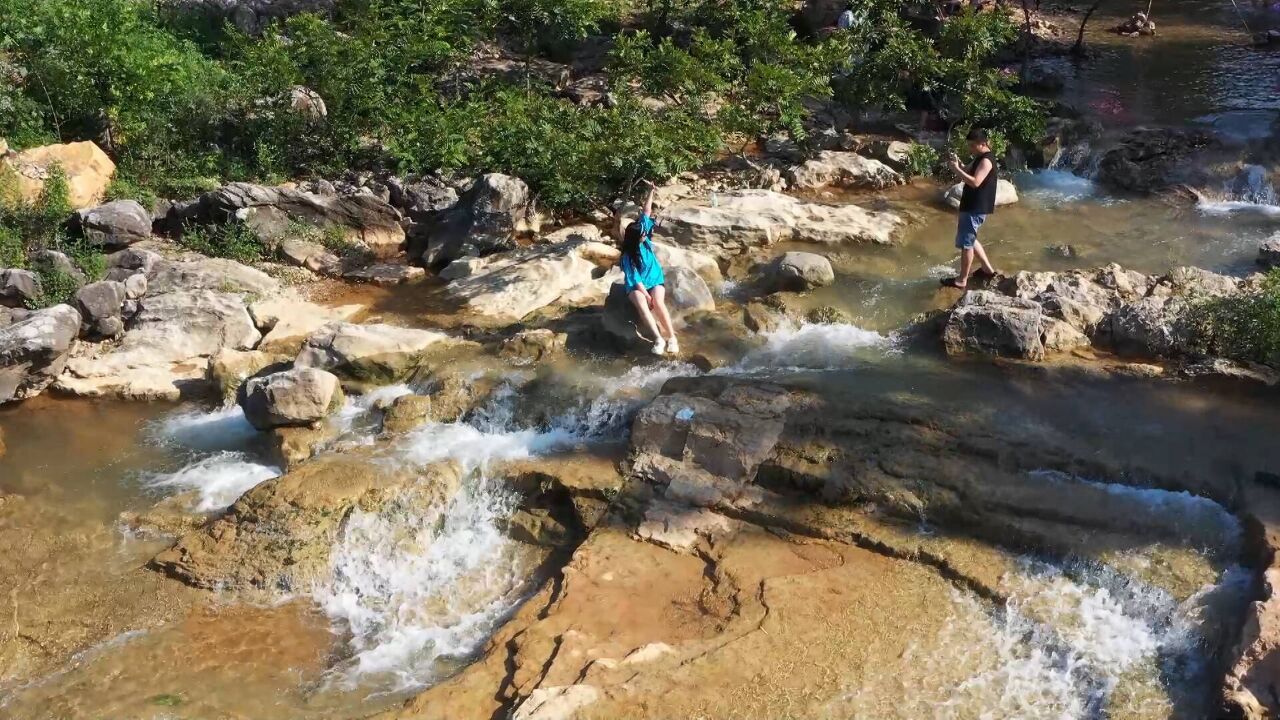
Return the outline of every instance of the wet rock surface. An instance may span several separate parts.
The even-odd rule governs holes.
[[[27,398],[41,393],[56,379],[66,365],[74,342],[80,331],[81,315],[69,305],[58,305],[51,308],[34,312],[0,330],[0,404]]]

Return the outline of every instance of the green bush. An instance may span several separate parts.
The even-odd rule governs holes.
[[[243,223],[237,222],[231,222],[219,225],[188,225],[183,229],[179,241],[182,245],[192,250],[208,256],[226,258],[245,263],[255,262],[264,258],[266,251],[262,243],[253,230]]]
[[[1188,314],[1189,323],[1197,348],[1203,352],[1236,360],[1257,362],[1280,367],[1280,269],[1273,269],[1256,289],[1248,290],[1237,295],[1204,298],[1194,301]]]
[[[27,302],[30,309],[38,309],[60,304],[72,304],[76,293],[81,285],[77,278],[48,264],[38,263],[33,269],[40,281],[40,296]]]
[[[927,176],[934,174],[939,163],[939,154],[936,149],[929,145],[918,143],[912,143],[907,152],[905,166],[905,172],[908,177]]]
[[[14,228],[0,225],[0,269],[13,268],[24,268],[26,264],[26,250],[20,233]]]

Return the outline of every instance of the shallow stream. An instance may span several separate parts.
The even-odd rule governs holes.
[[[135,601],[125,590],[89,590],[132,575],[169,541],[132,532],[121,514],[145,512],[160,501],[215,513],[252,486],[279,473],[237,409],[41,399],[0,410],[6,454],[0,457],[0,502],[23,502],[22,512],[0,514],[0,538],[19,549],[0,564],[0,619],[85,627],[66,636],[86,649],[51,667],[9,633],[0,655],[19,675],[0,677],[0,716],[19,718],[354,718],[392,705],[463,666],[530,590],[536,563],[500,530],[516,499],[485,473],[489,462],[553,453],[617,453],[632,414],[670,377],[699,373],[686,363],[572,353],[567,360],[531,370],[495,362],[487,371],[505,376],[506,388],[461,423],[429,425],[378,449],[382,461],[414,465],[453,458],[469,471],[464,492],[430,516],[391,510],[354,516],[335,554],[333,580],[326,585],[246,604],[160,582],[175,612],[118,622],[103,607]],[[919,641],[897,666],[829,701],[830,718],[1196,718],[1208,711],[1216,642],[1249,588],[1241,557],[1239,524],[1226,508],[1202,496],[1138,489],[1153,511],[1185,517],[1185,538],[1061,559],[1026,557],[1004,582],[1010,601],[1001,608],[956,589],[948,631]],[[916,314],[955,301],[937,285],[954,268],[953,215],[933,202],[938,189],[920,184],[873,200],[908,212],[914,220],[904,243],[895,247],[820,248],[836,266],[837,282],[798,301],[805,306],[833,305],[849,314],[848,324],[803,325],[772,332],[761,346],[715,372],[769,376],[847,397],[887,396],[944,413],[1039,427],[1101,458],[1129,458],[1207,488],[1266,469],[1280,472],[1280,420],[1275,397],[1145,380],[1106,378],[1060,369],[1009,371],[906,352],[892,335]],[[1268,181],[1224,192],[1196,205],[1109,196],[1084,177],[1055,169],[1015,177],[1023,202],[997,211],[981,237],[1001,270],[1085,268],[1116,262],[1147,273],[1185,264],[1233,274],[1248,271],[1260,240],[1280,231],[1280,208]],[[1100,59],[1068,77],[1067,93],[1110,122],[1203,123],[1253,137],[1280,113],[1280,54],[1244,49],[1231,4],[1183,1],[1159,6],[1160,44],[1103,33],[1117,19],[1103,10],[1090,26]],[[411,389],[397,386],[349,399],[332,452],[373,443],[377,402]],[[432,324],[419,313],[436,305],[423,287],[374,292],[374,310],[388,322]],[[1250,10],[1253,24],[1279,26],[1274,10]],[[106,618],[96,625],[79,619],[95,612]]]

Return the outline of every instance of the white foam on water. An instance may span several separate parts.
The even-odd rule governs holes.
[[[154,438],[164,444],[176,444],[191,450],[207,452],[241,449],[257,437],[258,432],[245,418],[241,409],[235,405],[210,411],[199,409],[182,409],[166,416],[152,429]]]
[[[1133,502],[1145,513],[1149,513],[1152,522],[1178,528],[1181,539],[1199,543],[1198,550],[1234,557],[1242,542],[1243,530],[1239,520],[1220,504],[1212,499],[1186,492],[1133,486],[1092,480],[1050,470],[1038,470],[1027,474],[1061,483],[1077,483],[1100,489],[1120,499]]]
[[[144,480],[147,485],[154,488],[198,491],[200,499],[193,509],[198,512],[210,512],[228,507],[245,492],[264,481],[279,476],[281,471],[276,467],[252,461],[243,453],[231,451],[222,451],[195,461],[172,473],[152,475]]]
[[[392,679],[392,690],[420,687],[439,679],[448,669],[447,662],[461,660],[475,651],[519,600],[526,569],[519,560],[515,545],[501,530],[501,523],[515,507],[515,497],[480,475],[472,475],[447,504],[423,509],[406,502],[393,502],[376,511],[356,510],[347,520],[342,537],[333,553],[333,582],[314,591],[315,598],[332,619],[338,620],[350,630],[353,656],[344,668],[344,680],[351,684],[361,677],[380,676]]]
[[[1240,200],[1217,200],[1201,199],[1196,206],[1197,210],[1202,214],[1208,216],[1224,216],[1245,213],[1257,214],[1269,217],[1280,216],[1280,205],[1259,203]]]
[[[1077,202],[1100,195],[1098,186],[1092,179],[1077,174],[1067,169],[1051,168],[1032,172],[1018,173],[1015,177],[1017,189],[1021,195],[1034,199],[1043,205],[1053,206]]]
[[[520,392],[516,378],[497,389],[486,405],[470,415],[468,422],[427,424],[397,439],[380,462],[421,467],[442,461],[457,462],[465,474],[461,489],[443,506],[423,507],[403,498],[375,511],[356,510],[348,519],[333,554],[332,581],[313,590],[313,596],[331,618],[351,633],[352,658],[339,669],[339,678],[348,685],[362,679],[389,678],[394,690],[420,687],[436,681],[455,663],[473,654],[520,600],[532,568],[520,545],[508,538],[502,529],[519,499],[486,471],[493,463],[540,455],[611,435],[672,376],[697,372],[689,365],[666,362],[632,368],[616,378],[591,378],[581,403],[541,429],[518,428],[514,407]]]
[[[998,612],[991,612],[976,598],[956,591],[950,620],[938,636],[918,643],[904,653],[900,667],[892,668],[832,704],[853,709],[852,717],[935,718],[1018,718],[1024,720],[1086,720],[1108,716],[1117,688],[1125,684],[1125,711],[1144,708],[1134,716],[1168,716],[1168,706],[1207,701],[1211,696],[1212,665],[1203,630],[1214,596],[1243,593],[1250,582],[1244,568],[1229,568],[1215,585],[1207,586],[1180,604],[1165,590],[1138,582],[1108,567],[1076,560],[1061,567],[1027,558],[1003,583],[1009,602]],[[888,716],[882,713],[886,697],[901,699]]]
[[[804,322],[799,324],[786,324],[772,331],[762,334],[766,344],[749,352],[734,366],[715,370],[715,374],[734,374],[764,370],[819,370],[847,368],[868,357],[879,356],[894,349],[893,338],[880,333],[843,323],[821,324]]]
[[[1201,196],[1197,203],[1197,208],[1200,213],[1211,216],[1218,216],[1248,213],[1270,216],[1280,216],[1280,200],[1274,187],[1270,182],[1265,168],[1257,165],[1245,165],[1235,178],[1224,182],[1220,197]]]

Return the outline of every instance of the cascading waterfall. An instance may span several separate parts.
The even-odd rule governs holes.
[[[1018,173],[1015,177],[1015,182],[1020,192],[1045,205],[1054,206],[1080,201],[1098,195],[1098,188],[1093,179],[1097,176],[1098,157],[1087,142],[1067,147],[1060,147],[1047,167],[1036,171]]]
[[[171,472],[145,474],[142,479],[144,486],[163,491],[194,492],[198,498],[190,508],[196,512],[212,512],[226,508],[247,490],[280,474],[279,468],[259,461],[243,449],[253,443],[259,433],[247,422],[239,406],[229,406],[209,412],[185,410],[165,416],[151,431],[152,441],[162,445],[176,446],[191,456],[186,464]]]
[[[1205,215],[1225,215],[1237,213],[1255,213],[1270,216],[1280,216],[1280,200],[1265,168],[1258,165],[1245,165],[1234,178],[1224,182],[1220,193],[1212,197],[1207,195],[1200,197],[1196,208]]]
[[[461,487],[445,504],[415,504],[411,494],[375,511],[357,510],[348,520],[334,553],[332,581],[314,589],[313,595],[329,616],[350,634],[351,657],[335,669],[334,681],[346,686],[365,681],[392,692],[428,685],[470,657],[524,596],[537,559],[525,547],[509,539],[502,528],[518,504],[518,497],[488,471],[494,463],[531,457],[588,442],[620,438],[631,415],[672,376],[697,372],[692,367],[674,362],[634,368],[616,378],[595,378],[577,403],[542,427],[519,427],[519,385],[528,379],[516,374],[497,388],[488,401],[459,423],[431,423],[395,441],[377,461],[421,467],[446,460],[458,464],[464,476]]]
[[[1180,599],[1167,589],[1139,579],[1125,568],[1142,568],[1158,561],[1159,546],[1126,550],[1104,563],[1076,558],[1058,561],[1026,557],[1000,583],[1007,604],[994,610],[975,597],[957,590],[941,635],[917,643],[906,652],[899,663],[833,703],[833,716],[903,718],[1019,718],[1025,720],[1084,720],[1107,717],[1169,717],[1174,707],[1202,717],[1193,708],[1212,696],[1214,637],[1221,637],[1223,620],[1238,616],[1251,584],[1250,572],[1234,564],[1221,565],[1216,578]],[[1241,530],[1238,521],[1217,503],[1188,493],[1107,485],[1175,526],[1191,528],[1187,540],[1195,553],[1221,564],[1236,553]],[[1056,481],[1097,484],[1057,473],[1035,473]],[[902,698],[890,711],[873,705],[887,697]]]

